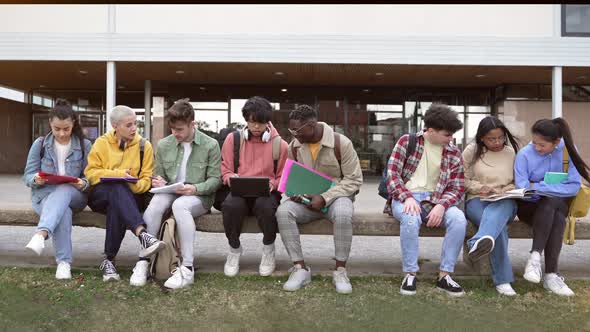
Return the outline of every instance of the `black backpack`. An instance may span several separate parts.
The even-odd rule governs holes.
[[[234,157],[233,161],[234,171],[236,174],[239,167],[239,163],[240,151],[241,147],[244,143],[244,138],[241,134],[239,130],[233,130],[222,134],[226,134],[226,137],[220,137],[224,141],[231,133],[233,136],[233,151]],[[214,200],[213,207],[219,211],[222,209],[222,204],[230,192],[230,187],[224,184],[216,191]],[[282,140],[280,136],[275,136],[272,141],[274,171],[275,175],[278,167],[278,162],[280,155],[280,144]]]
[[[389,199],[389,193],[387,189],[387,172],[388,168],[386,164],[383,172],[382,177],[379,184],[378,190],[378,194],[385,199]],[[409,136],[408,146],[406,152],[406,161],[409,156],[415,152],[417,142],[417,138],[415,133],[411,133]],[[405,166],[405,160],[404,163]]]

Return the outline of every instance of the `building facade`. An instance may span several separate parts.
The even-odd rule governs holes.
[[[590,121],[590,37],[590,6],[586,5],[0,5],[0,81],[5,98],[0,98],[0,133],[3,144],[0,150],[0,172],[22,172],[31,140],[48,132],[47,110],[57,98],[69,99],[80,114],[87,136],[94,138],[108,130],[107,112],[116,104],[125,104],[137,109],[142,125],[142,133],[154,142],[167,134],[163,119],[166,108],[176,99],[189,97],[197,109],[196,116],[204,130],[214,133],[226,126],[243,124],[240,109],[244,100],[253,95],[265,96],[275,107],[273,122],[288,141],[287,114],[298,104],[304,103],[316,106],[322,119],[352,139],[367,175],[380,174],[386,157],[399,135],[422,128],[422,114],[433,101],[447,103],[460,113],[465,126],[456,136],[456,144],[462,147],[473,139],[479,120],[489,114],[499,116],[526,144],[531,124],[539,118],[563,116],[571,123],[583,158],[590,161],[590,135],[585,129],[584,121]]]

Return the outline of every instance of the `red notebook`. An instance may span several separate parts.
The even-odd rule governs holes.
[[[47,180],[46,184],[54,185],[58,184],[71,183],[76,183],[78,182],[78,178],[69,176],[64,176],[43,172],[39,172],[38,175],[42,178],[46,180]]]

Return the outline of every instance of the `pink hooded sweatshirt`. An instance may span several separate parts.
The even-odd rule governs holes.
[[[238,172],[234,172],[234,155],[233,151],[234,145],[234,135],[230,133],[225,140],[221,152],[222,158],[221,171],[223,183],[228,184],[230,178],[236,173],[241,177],[245,177],[249,176],[256,177],[269,177],[273,190],[277,189],[286,160],[288,156],[288,145],[286,141],[281,139],[279,159],[277,165],[277,171],[274,175],[274,163],[272,153],[272,140],[279,134],[270,121],[269,124],[271,138],[267,143],[263,142],[260,137],[251,137],[250,140],[245,140],[240,152],[240,158]]]

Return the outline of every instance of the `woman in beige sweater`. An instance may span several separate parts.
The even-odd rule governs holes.
[[[466,147],[463,153],[465,176],[465,186],[467,195],[466,212],[468,219],[479,227],[478,232],[467,242],[470,258],[475,261],[484,257],[491,253],[490,258],[492,270],[492,278],[498,292],[503,295],[512,296],[516,294],[510,283],[514,281],[514,277],[511,264],[508,255],[508,235],[507,224],[514,219],[517,209],[516,203],[510,199],[493,202],[482,201],[481,198],[494,194],[502,193],[508,190],[514,189],[514,178],[513,174],[515,154],[518,149],[518,144],[513,136],[501,121],[494,117],[488,116],[479,123],[475,141]]]

